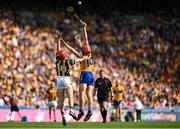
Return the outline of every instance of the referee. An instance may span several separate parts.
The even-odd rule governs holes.
[[[94,94],[95,96],[97,91],[97,99],[100,106],[100,109],[103,120],[103,124],[104,123],[106,122],[107,108],[107,104],[109,96],[109,92],[111,96],[111,100],[113,97],[112,84],[110,80],[106,77],[105,76],[105,72],[104,70],[100,70],[99,72],[99,76],[100,76],[95,82],[95,87]]]

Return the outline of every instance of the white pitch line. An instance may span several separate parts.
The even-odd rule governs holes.
[[[35,127],[29,128],[30,127],[26,128],[18,128],[20,127],[16,128],[12,128],[11,127],[7,128],[0,128],[3,129],[60,129],[58,128],[63,129],[95,129],[93,128],[67,128],[69,127],[61,128],[62,127],[54,128],[35,128],[37,127],[33,128]],[[180,128],[123,128],[121,127],[121,129],[176,129],[180,129]],[[120,129],[120,128],[96,128],[99,129]]]

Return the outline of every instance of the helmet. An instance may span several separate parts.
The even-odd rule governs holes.
[[[57,56],[61,59],[65,59],[67,55],[66,51],[64,50],[60,50],[56,53],[56,57]]]
[[[82,47],[82,51],[84,55],[87,55],[91,53],[91,49],[89,45],[83,45]]]

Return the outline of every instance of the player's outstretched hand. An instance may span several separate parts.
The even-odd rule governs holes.
[[[61,41],[62,37],[62,32],[60,32],[56,30],[56,32],[58,39],[60,39]]]
[[[86,22],[82,21],[81,24],[84,25],[82,26],[86,28],[87,26]]]

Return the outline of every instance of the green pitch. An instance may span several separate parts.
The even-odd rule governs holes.
[[[61,122],[55,122],[57,123],[51,122],[44,122],[46,123],[40,122],[2,122],[4,123],[0,123],[0,129],[51,129],[55,128],[64,129],[72,128],[81,129],[96,129],[94,128],[103,129],[108,129],[112,128],[117,129],[124,129],[122,128],[131,129],[135,128],[140,129],[161,129],[159,128],[168,129],[180,129],[180,122],[140,122],[136,123],[124,122],[118,122],[100,123],[94,122],[90,123],[86,122],[79,122],[67,123],[67,126],[64,127]]]

